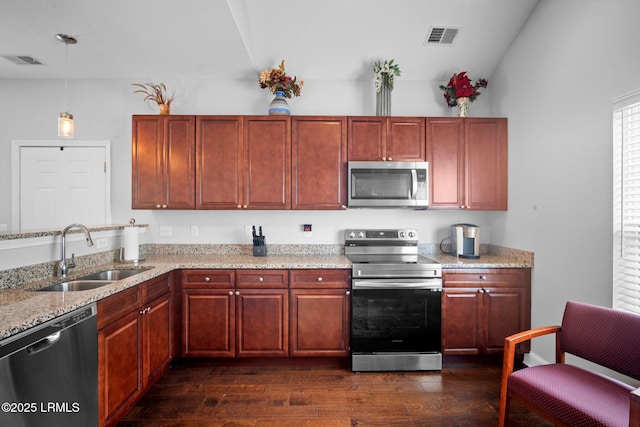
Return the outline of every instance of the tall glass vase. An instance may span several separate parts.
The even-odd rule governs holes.
[[[385,74],[382,81],[382,85],[379,92],[377,92],[376,97],[376,116],[391,116],[391,95],[392,89],[389,83],[389,79],[387,74]]]

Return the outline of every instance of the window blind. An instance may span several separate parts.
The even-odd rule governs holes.
[[[613,306],[617,309],[640,313],[640,91],[614,101],[613,120],[613,174],[613,226],[614,230],[613,267]]]

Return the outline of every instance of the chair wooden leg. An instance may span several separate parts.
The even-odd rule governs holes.
[[[499,414],[499,418],[498,427],[505,427],[509,425],[508,421],[509,419],[509,408],[511,399],[507,396],[502,396],[501,393],[500,402]]]

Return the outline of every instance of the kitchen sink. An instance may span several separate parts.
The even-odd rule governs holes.
[[[89,274],[81,277],[76,280],[83,281],[101,281],[106,280],[111,281],[115,281],[124,279],[143,272],[146,270],[140,269],[112,269]]]
[[[146,269],[110,269],[82,276],[77,279],[66,282],[51,285],[38,289],[33,289],[39,291],[55,291],[62,292],[83,291],[95,289],[105,286],[119,280],[123,280],[124,279],[146,271]]]
[[[36,290],[41,291],[56,291],[60,292],[83,291],[90,290],[99,288],[105,286],[114,282],[114,280],[76,280],[47,286]]]

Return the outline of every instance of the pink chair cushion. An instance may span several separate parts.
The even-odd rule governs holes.
[[[640,315],[604,307],[571,301],[566,304],[562,323],[561,350],[573,354],[631,377],[640,380]]]
[[[630,394],[632,387],[616,380],[568,364],[552,364],[530,367],[513,372],[508,379],[508,388],[541,409],[567,424],[575,426],[619,426],[629,427]]]

